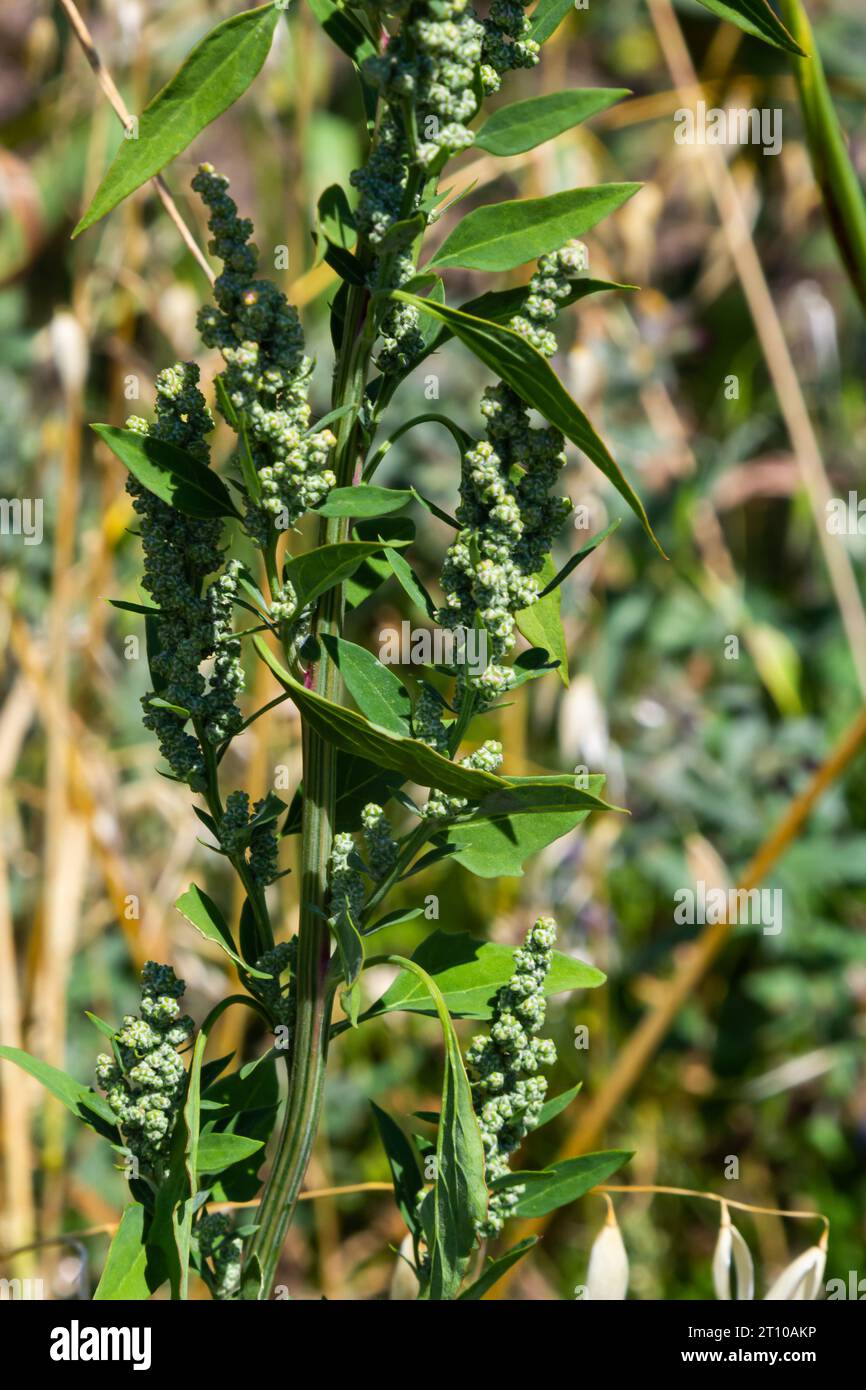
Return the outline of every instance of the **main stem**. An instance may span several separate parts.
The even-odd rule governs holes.
[[[250,1247],[250,1257],[258,1258],[262,1277],[259,1298],[269,1298],[283,1244],[292,1219],[317,1132],[323,1100],[333,989],[327,978],[331,946],[327,921],[328,870],[334,831],[336,788],[336,749],[303,724],[303,798],[301,894],[296,973],[296,1018],[289,1069],[289,1093],[281,1135],[258,1213],[258,1227]],[[335,458],[337,487],[352,485],[358,450],[359,412],[361,408],[373,336],[367,313],[369,300],[366,290],[353,287],[347,298],[343,335],[333,395],[333,407],[349,405],[352,409],[340,419]],[[340,633],[344,603],[342,586],[335,586],[321,598],[314,625],[315,637]],[[315,683],[318,693],[337,704],[341,694],[340,674],[321,643]],[[320,543],[334,544],[347,538],[347,518],[328,518],[322,528]]]

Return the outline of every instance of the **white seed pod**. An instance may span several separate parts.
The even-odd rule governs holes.
[[[591,1249],[586,1282],[586,1299],[592,1301],[613,1301],[624,1300],[627,1294],[629,1271],[628,1256],[612,1204],[608,1198],[608,1209],[606,1223],[596,1238]]]
[[[411,1234],[407,1233],[402,1242],[396,1258],[390,1286],[389,1297],[390,1301],[417,1301],[420,1286],[414,1265],[414,1248]]]
[[[717,1299],[727,1301],[746,1301],[754,1298],[754,1270],[752,1258],[747,1243],[737,1228],[731,1223],[730,1214],[726,1203],[722,1203],[719,1235],[714,1253],[712,1269],[714,1286]],[[735,1278],[736,1294],[732,1293],[732,1265]]]
[[[811,1247],[793,1260],[778,1276],[765,1296],[765,1301],[814,1301],[821,1291],[826,1258],[826,1232],[817,1246]]]

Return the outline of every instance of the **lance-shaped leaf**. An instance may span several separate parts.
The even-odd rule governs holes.
[[[824,202],[830,230],[837,244],[842,261],[862,305],[866,310],[866,200],[858,173],[852,161],[827,82],[821,57],[806,12],[800,0],[781,0],[782,13],[796,40],[809,55],[792,61],[814,174]]]
[[[732,23],[742,30],[776,47],[801,56],[803,51],[787,31],[766,0],[700,0],[701,4],[715,15]]]
[[[118,458],[144,487],[169,506],[189,516],[205,519],[240,516],[222,479],[203,462],[179,447],[150,435],[105,424],[92,424],[92,428]]]
[[[277,5],[272,3],[235,15],[215,27],[191,52],[183,65],[143,110],[138,125],[121,145],[89,207],[75,229],[73,237],[89,227],[159,171],[192,142],[198,134],[241,96],[261,69],[268,54],[280,11]]]
[[[506,271],[564,246],[571,239],[582,235],[635,194],[641,186],[637,182],[583,187],[535,199],[513,200],[472,210],[450,233],[429,263],[440,269],[456,266],[486,271]]]
[[[456,1297],[475,1243],[477,1228],[487,1215],[488,1196],[484,1176],[484,1151],[468,1079],[449,1011],[435,982],[416,961],[397,956],[375,957],[374,961],[396,964],[416,977],[432,1001],[442,1029],[445,1059],[440,1115],[437,1131],[434,1186],[421,1204],[420,1215],[429,1255],[427,1274],[420,1296],[425,1301],[447,1301]]]
[[[560,679],[567,688],[569,682],[568,651],[561,613],[561,592],[555,584],[555,569],[552,558],[548,555],[538,576],[540,582],[544,587],[544,592],[532,605],[517,612],[515,619],[518,630],[533,646],[545,649],[553,661],[558,663],[557,669]]]
[[[352,576],[364,562],[384,549],[384,543],[377,541],[343,541],[325,545],[303,553],[287,561],[283,573],[284,582],[291,583],[300,609],[314,602],[324,593]],[[392,540],[391,545],[403,543]]]
[[[266,972],[259,971],[244,962],[237,950],[229,926],[217,905],[207,894],[193,883],[186,892],[179,897],[175,903],[175,907],[202,936],[218,945],[233,961],[250,975],[264,979],[270,979]]]
[[[652,530],[643,505],[585,415],[559,381],[547,360],[520,335],[509,328],[470,316],[448,306],[434,304],[402,291],[394,291],[391,296],[411,304],[421,312],[432,316],[451,328],[455,336],[508,385],[532,408],[536,409],[589,457],[617,490],[641,521],[660,553],[664,554]],[[537,646],[547,644],[530,638]]]
[[[628,89],[595,88],[571,90],[546,94],[501,107],[491,115],[475,134],[474,145],[495,155],[510,156],[527,151],[572,128],[630,94]]]
[[[142,1205],[134,1203],[125,1207],[119,1226],[113,1237],[102,1273],[93,1295],[94,1301],[144,1301],[149,1299],[163,1281],[154,1268],[154,1261],[149,1256],[145,1240],[146,1213]]]
[[[514,948],[477,939],[466,933],[448,933],[437,931],[426,937],[413,955],[413,961],[434,979],[451,1015],[485,1020],[492,1016],[493,999],[498,989],[507,984],[514,972]],[[367,1018],[398,1010],[430,1014],[434,1012],[433,1002],[423,980],[408,974],[400,974],[385,993],[366,1013]],[[544,980],[544,994],[548,996],[577,989],[593,988],[603,984],[605,977],[602,972],[564,953],[553,951],[551,966]]]
[[[603,1151],[558,1161],[539,1171],[520,1172],[516,1171],[495,1181],[495,1189],[517,1185],[525,1188],[515,1208],[515,1215],[527,1218],[541,1217],[578,1199],[595,1186],[606,1181],[608,1177],[632,1157],[630,1151]]]
[[[558,588],[574,569],[607,539],[620,525],[620,518],[616,518],[602,532],[598,533],[589,540],[568,560],[554,577],[546,583],[538,598],[543,598]]]
[[[415,1150],[398,1124],[387,1112],[371,1101],[371,1105],[381,1141],[386,1153],[394,1184],[394,1191],[397,1204],[409,1231],[418,1234],[420,1230],[417,1199],[424,1186]]]
[[[545,1102],[541,1109],[535,1129],[538,1129],[550,1122],[565,1110],[574,1100],[582,1088],[582,1082],[579,1082],[572,1088]]]
[[[411,701],[407,690],[400,679],[370,651],[342,638],[326,635],[321,640],[340,671],[347,689],[363,715],[373,722],[399,736],[410,736]]]
[[[333,489],[321,506],[316,509],[319,515],[334,517],[376,518],[402,509],[412,500],[413,494],[410,490],[391,489],[371,484],[360,483],[354,486]]]
[[[594,794],[604,783],[602,775],[589,778],[590,790],[575,789],[573,781],[569,784],[555,782],[544,787],[516,786],[487,798],[479,807],[477,816],[449,827],[442,841],[454,849],[453,860],[480,877],[522,876],[522,866],[530,856],[581,824],[592,810],[612,810]]]
[[[383,806],[405,779],[400,773],[383,771],[382,767],[362,758],[337,749],[337,793],[335,811],[335,830],[340,831],[357,831],[361,825],[361,811],[370,801]],[[301,785],[292,801],[281,834],[286,835],[300,833],[302,825],[303,789]]]
[[[359,754],[383,768],[398,772],[424,786],[436,788],[452,795],[478,800],[487,793],[508,784],[494,775],[451,762],[418,740],[400,737],[302,686],[282,665],[266,645],[259,638],[253,638],[257,651],[287,691],[308,723],[324,740],[345,751]]]
[[[16,1047],[0,1044],[0,1058],[14,1062],[17,1066],[35,1078],[47,1091],[58,1099],[79,1119],[113,1141],[117,1142],[116,1117],[104,1097],[62,1071]]]
[[[523,1258],[538,1242],[538,1236],[530,1236],[498,1257],[490,1259],[480,1277],[463,1291],[459,1296],[460,1301],[473,1301],[482,1299],[486,1294],[505,1274],[509,1269]]]
[[[574,0],[539,0],[530,17],[530,25],[527,37],[540,45],[544,44],[553,34],[567,15],[574,11]]]

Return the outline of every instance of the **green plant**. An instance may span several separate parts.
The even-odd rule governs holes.
[[[243,886],[245,904],[236,924],[196,885],[176,906],[233,960],[246,992],[225,998],[199,1027],[183,1077],[176,1050],[192,1027],[177,1016],[181,985],[167,966],[146,966],[140,1019],[97,1025],[112,1043],[96,1074],[107,1097],[12,1049],[3,1050],[115,1145],[127,1166],[131,1196],[96,1297],[146,1297],[164,1283],[184,1298],[194,1269],[217,1297],[267,1298],[316,1135],[331,1040],[396,1008],[436,1015],[444,1040],[444,1078],[434,1144],[415,1150],[392,1118],[377,1112],[424,1299],[477,1298],[528,1242],[471,1275],[480,1236],[497,1234],[507,1215],[540,1215],[576,1198],[620,1167],[625,1153],[586,1154],[542,1173],[511,1172],[507,1161],[527,1130],[552,1118],[573,1095],[547,1102],[538,1068],[551,1054],[539,1033],[546,993],[601,984],[600,973],[552,952],[553,925],[539,921],[518,952],[434,931],[411,960],[395,952],[367,955],[368,937],[422,911],[381,913],[391,889],[434,859],[450,856],[472,872],[494,877],[601,809],[601,778],[509,775],[502,745],[490,737],[467,753],[475,719],[495,714],[506,692],[563,664],[559,588],[605,533],[588,542],[557,572],[550,551],[572,505],[551,495],[570,439],[597,465],[654,540],[644,507],[595,430],[550,368],[556,310],[613,285],[584,277],[578,238],[637,191],[632,183],[580,189],[471,210],[421,266],[424,233],[445,211],[437,180],[448,160],[474,143],[496,153],[520,153],[601,108],[583,92],[536,98],[471,130],[484,97],[497,91],[509,69],[530,66],[568,7],[544,0],[527,19],[522,5],[497,0],[483,23],[461,0],[414,0],[388,21],[391,38],[381,52],[383,9],[315,2],[316,18],[356,65],[370,129],[369,157],[352,178],[359,200],[335,185],[319,199],[316,250],[341,279],[330,316],[335,355],[331,412],[313,424],[308,399],[311,368],[298,315],[275,285],[258,277],[251,223],[240,216],[222,177],[203,164],[192,185],[208,207],[213,252],[224,266],[198,324],[205,344],[223,353],[215,406],[238,440],[224,477],[212,469],[207,437],[214,424],[191,362],[158,374],[155,419],[94,427],[125,466],[141,527],[149,604],[130,605],[144,618],[152,686],[144,713],[172,775],[204,802],[194,810]],[[78,227],[83,231],[164,166],[243,91],[263,64],[281,7],[269,4],[219,25],[142,115]],[[461,454],[461,485],[453,538],[443,562],[440,603],[427,592],[403,553],[415,532],[399,512],[425,499],[372,482],[379,462],[407,428],[434,419],[450,431]],[[276,702],[243,716],[238,706],[248,654],[268,666],[303,720],[303,782],[290,806],[273,793],[251,806],[247,792],[223,788],[220,769],[232,740]],[[474,669],[457,653],[424,669],[412,689],[342,633],[345,606],[362,602],[392,574],[423,617],[450,634],[479,634],[487,657]],[[407,375],[454,336],[498,377],[482,399],[487,438],[478,442],[446,415],[420,414],[388,435],[387,408]],[[254,1009],[275,1039],[269,1051],[226,1075],[230,1059],[204,1060],[211,1028],[229,1007]],[[279,874],[280,838],[301,834],[299,930],[291,939],[273,916],[268,890]],[[441,270],[511,271],[533,259],[539,264],[527,286],[491,291],[457,308],[447,304]],[[209,1205],[244,1203],[258,1193],[262,1152],[279,1119],[278,1062],[287,1070],[287,1099],[256,1218],[243,1226]],[[759,0],[708,7],[748,18],[745,27],[781,43],[785,33]],[[399,976],[380,1000],[362,1012],[359,981],[365,967],[391,963]],[[466,1071],[451,1018],[492,1019],[490,1040],[471,1044]],[[284,539],[310,511],[319,519],[318,546],[290,555]],[[407,782],[430,792],[421,805],[405,790]],[[531,646],[510,661],[518,631]],[[345,1019],[331,1023],[338,990]]]

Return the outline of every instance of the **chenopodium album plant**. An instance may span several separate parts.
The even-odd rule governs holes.
[[[448,855],[479,876],[518,872],[525,858],[602,808],[601,777],[509,776],[507,751],[493,738],[465,752],[476,716],[496,710],[510,690],[566,665],[558,593],[570,572],[608,533],[593,537],[557,572],[550,556],[572,506],[555,492],[569,439],[600,468],[655,541],[642,505],[590,423],[551,370],[557,314],[586,295],[619,287],[586,276],[580,236],[637,191],[632,183],[583,188],[473,209],[425,260],[424,236],[445,210],[438,179],[450,158],[474,145],[496,156],[522,153],[616,101],[621,92],[572,90],[501,106],[479,124],[479,110],[517,68],[531,68],[571,4],[541,0],[529,18],[523,0],[495,0],[482,20],[464,0],[408,0],[393,5],[310,0],[317,20],[354,62],[367,114],[368,154],[346,187],[332,186],[319,199],[315,247],[339,280],[330,310],[334,359],[332,409],[314,422],[309,397],[312,370],[298,313],[275,284],[259,276],[250,220],[240,216],[223,176],[202,164],[192,186],[207,207],[213,254],[223,266],[198,323],[204,345],[222,354],[214,405],[237,439],[223,474],[214,469],[208,439],[215,425],[194,362],[177,363],[158,373],[153,417],[93,427],[126,467],[143,550],[146,604],[118,603],[144,616],[151,683],[143,713],[171,775],[195,796],[194,810],[243,886],[244,906],[237,924],[196,884],[176,904],[193,926],[230,956],[243,986],[196,1025],[180,1011],[184,985],[168,965],[149,962],[142,973],[140,1015],[97,1025],[109,1040],[91,1088],[14,1049],[5,1049],[121,1154],[131,1192],[95,1297],[145,1298],[166,1283],[173,1298],[186,1298],[192,1269],[218,1299],[268,1298],[317,1132],[331,1041],[396,1009],[438,1018],[444,1044],[444,1078],[434,1140],[409,1139],[393,1118],[375,1107],[420,1299],[479,1298],[533,1243],[527,1240],[485,1263],[484,1246],[514,1216],[541,1216],[604,1181],[628,1156],[620,1152],[587,1155],[529,1174],[510,1167],[523,1136],[564,1109],[578,1089],[548,1101],[544,1071],[556,1054],[543,1029],[548,994],[602,983],[601,973],[555,951],[556,923],[540,917],[518,950],[435,930],[412,957],[368,950],[374,933],[421,915],[421,909],[382,912],[391,889],[429,862]],[[219,24],[142,114],[76,231],[83,231],[164,166],[245,89],[264,63],[283,5],[268,4]],[[291,803],[224,788],[220,772],[230,742],[277,701],[245,716],[239,706],[250,656],[265,662],[302,717],[304,775]],[[342,633],[344,611],[360,604],[393,575],[426,622],[481,639],[482,662],[454,661],[424,670],[414,689]],[[481,398],[482,439],[445,414],[420,413],[388,433],[388,405],[411,371],[455,337],[497,378]],[[374,484],[377,466],[406,429],[431,420],[450,430],[460,454],[460,499],[453,518],[411,490]],[[228,1073],[231,1059],[204,1060],[211,1027],[231,1007],[254,1009],[275,1039],[267,1053]],[[397,514],[414,502],[452,527],[436,603],[405,558],[415,525]],[[537,261],[525,286],[491,290],[459,308],[447,304],[443,269],[505,272]],[[275,914],[282,839],[300,833],[300,913],[295,934]],[[727,0],[724,13],[779,47],[796,47],[761,0]],[[366,966],[385,963],[399,972],[382,998],[362,1012],[359,981]],[[316,547],[290,555],[284,539],[309,512],[320,520]],[[452,1017],[488,1023],[462,1056]],[[262,1188],[264,1145],[276,1135]],[[231,1215],[261,1194],[256,1212]],[[331,1022],[337,993],[345,1017]],[[531,644],[514,657],[518,632]]]

